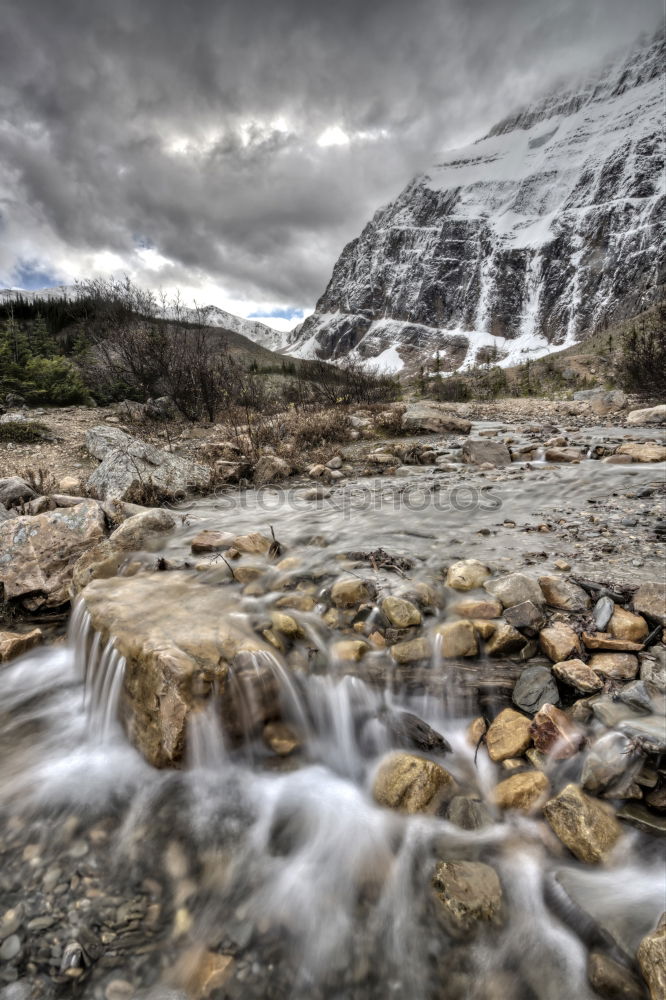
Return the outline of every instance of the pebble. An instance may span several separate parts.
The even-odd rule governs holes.
[[[19,937],[17,934],[13,934],[6,938],[0,947],[0,961],[8,962],[18,956],[21,950],[21,942]]]

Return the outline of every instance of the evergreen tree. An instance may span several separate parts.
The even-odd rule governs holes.
[[[41,313],[38,313],[30,332],[30,343],[31,353],[35,356],[47,358],[53,357],[56,353],[56,347],[55,342],[49,331],[45,320]]]

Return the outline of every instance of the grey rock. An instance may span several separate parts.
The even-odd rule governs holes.
[[[645,682],[647,690],[656,693],[666,694],[666,650],[662,647],[656,647],[653,654],[639,654],[640,662],[640,679]]]
[[[538,582],[534,578],[521,573],[513,573],[490,580],[485,583],[485,589],[497,597],[505,608],[511,607],[529,601],[538,606],[544,605],[544,597]]]
[[[605,596],[598,599],[594,608],[594,619],[597,631],[605,631],[615,609],[614,603],[609,597]]]
[[[619,693],[619,699],[632,708],[637,711],[643,711],[647,713],[652,713],[653,709],[653,702],[643,680],[635,680],[623,686]]]
[[[90,493],[101,500],[143,498],[147,493],[162,498],[176,498],[185,496],[194,490],[204,490],[210,485],[211,471],[207,467],[164,451],[129,435],[116,427],[98,426],[86,432],[85,445],[90,454],[101,460],[101,464],[89,478],[87,486]]]
[[[474,830],[483,828],[492,822],[492,815],[484,803],[468,796],[457,795],[449,802],[446,818],[452,823],[466,830]]]
[[[464,443],[462,450],[462,458],[465,463],[478,465],[489,463],[499,467],[503,467],[511,464],[511,455],[508,448],[504,443],[495,441],[471,439]]]
[[[423,433],[435,433],[450,432],[468,434],[471,428],[470,421],[457,416],[452,408],[436,402],[423,401],[408,404],[401,420],[403,430],[414,434]]]
[[[536,664],[529,666],[523,670],[515,685],[512,697],[514,704],[523,711],[534,714],[545,704],[559,705],[559,693],[558,688],[549,668],[544,665]]]
[[[5,508],[11,508],[19,504],[32,499],[37,496],[36,492],[21,478],[17,476],[13,476],[0,479],[0,503]]]
[[[6,962],[10,961],[19,955],[21,951],[21,942],[19,936],[15,934],[5,939],[0,948],[0,961]]]
[[[531,601],[525,601],[521,603],[505,609],[504,613],[504,617],[509,624],[531,637],[535,636],[545,621],[545,619],[542,608],[538,606]]]

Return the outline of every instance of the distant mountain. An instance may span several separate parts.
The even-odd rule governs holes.
[[[562,348],[612,321],[636,314],[664,293],[666,213],[663,136],[665,43],[661,35],[640,42],[632,51],[581,84],[558,87],[550,96],[500,122],[487,136],[466,148],[445,154],[431,170],[413,180],[393,203],[378,211],[360,235],[345,247],[314,313],[288,335],[287,353],[300,357],[340,360],[352,354],[393,372],[439,355],[442,372],[469,367],[489,353],[506,366]]]
[[[210,326],[222,328],[241,335],[267,349],[273,351],[280,351],[285,345],[285,334],[255,320],[239,317],[216,306],[210,306],[205,309],[206,321]],[[8,300],[20,297],[30,300],[41,298],[77,298],[77,286],[62,285],[31,291],[15,288],[0,289],[0,300]],[[193,309],[184,311],[185,319],[194,319],[197,312]]]

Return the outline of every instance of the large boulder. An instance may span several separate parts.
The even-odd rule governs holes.
[[[222,723],[232,739],[260,732],[266,722],[279,716],[279,695],[275,671],[277,653],[242,624],[235,601],[218,587],[200,582],[184,571],[93,580],[82,593],[94,629],[101,635],[101,649],[112,635],[115,648],[126,660],[121,715],[130,740],[151,764],[158,767],[171,766],[182,760],[186,745],[188,718],[216,697]]]
[[[22,598],[33,611],[42,606],[55,607],[69,601],[69,588],[74,564],[84,552],[105,538],[105,517],[100,505],[96,501],[88,500],[72,507],[55,509],[36,516],[20,516],[0,524],[0,582],[3,586],[5,599]]]
[[[612,390],[605,392],[601,392],[593,397],[589,402],[591,411],[600,416],[604,416],[614,412],[617,412],[627,407],[627,398],[624,392],[620,390]]]
[[[503,442],[475,439],[469,439],[463,444],[462,455],[464,463],[480,465],[486,463],[490,463],[498,467],[510,465],[512,460],[508,447]]]
[[[666,446],[653,443],[630,442],[621,445],[617,450],[616,454],[629,456],[633,462],[647,463],[662,462],[666,461]]]
[[[131,516],[115,529],[108,540],[113,548],[129,551],[138,551],[144,549],[150,549],[161,540],[164,535],[172,531],[176,526],[176,522],[173,516],[166,510],[158,508],[144,511]]]
[[[211,483],[211,470],[207,467],[159,449],[126,433],[117,427],[98,426],[86,431],[85,447],[92,456],[101,460],[101,464],[90,477],[87,483],[88,492],[101,499],[118,499],[173,498],[187,495],[194,490],[205,490]]]
[[[656,406],[632,411],[627,414],[626,423],[631,426],[637,426],[666,425],[666,404],[661,404]]]
[[[403,431],[414,434],[427,433],[441,433],[448,432],[468,434],[471,428],[471,422],[463,418],[458,417],[450,408],[440,403],[427,401],[422,401],[408,404],[402,417],[401,423]]]

